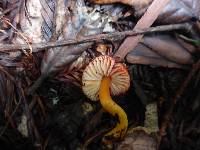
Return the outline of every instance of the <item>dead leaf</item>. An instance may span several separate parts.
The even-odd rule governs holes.
[[[158,143],[155,138],[143,132],[135,132],[131,134],[129,134],[127,135],[122,142],[119,143],[116,149],[117,150],[131,149],[142,150],[146,149],[151,150],[157,150],[158,148]]]
[[[41,12],[42,6],[39,0],[32,1],[30,0],[31,1],[26,1],[25,5],[22,9],[21,7],[20,13],[18,16],[18,20],[21,28],[17,27],[18,31],[19,29],[22,31],[23,35],[30,39],[32,43],[38,43],[46,41],[43,38],[41,30],[42,22],[43,19],[42,18]],[[17,36],[11,41],[14,43],[18,43],[25,44],[24,40],[19,36]],[[13,10],[12,13],[14,13]],[[14,17],[17,18],[17,16]],[[19,0],[21,1],[23,0]],[[12,21],[11,23],[13,23]]]
[[[40,1],[42,8],[41,13],[43,20],[41,29],[42,31],[43,36],[47,42],[48,41],[49,41],[52,36],[54,31],[53,30],[55,27],[55,15],[57,14],[55,14],[57,2],[56,1],[52,1],[40,0]]]
[[[164,57],[169,60],[173,62],[175,62],[181,64],[191,64],[193,63],[193,59],[191,54],[174,39],[172,37],[163,35],[156,35],[158,36],[154,36],[150,37],[146,36],[142,39],[144,39],[142,43],[143,43],[148,47],[152,49],[152,51],[153,51]]]
[[[134,50],[127,54],[126,58],[127,62],[133,64],[137,64],[150,65],[166,67],[171,68],[182,68],[183,66],[174,62],[168,60],[164,57],[153,51],[149,48],[142,44],[138,44],[138,45]]]
[[[196,18],[198,21],[200,18],[200,1],[198,0],[171,0],[171,2],[164,8],[162,12],[159,16],[157,20],[158,23],[163,23],[161,24],[168,23],[178,23],[191,20],[192,18]],[[90,0],[91,2],[99,4],[121,3],[123,3],[131,6],[134,7],[135,11],[133,15],[137,17],[141,17],[144,13],[149,5],[151,4],[152,0]]]
[[[38,88],[45,78],[54,76],[61,71],[69,67],[69,65],[79,57],[83,51],[84,51],[93,43],[83,43],[85,44],[74,45],[62,47],[52,48],[47,51],[46,52],[43,58],[43,60],[41,66],[41,75],[33,85],[29,88],[28,93],[31,94]],[[84,1],[82,0],[78,0],[78,1],[74,3],[70,3],[70,1],[69,0],[66,7],[65,5],[65,1],[64,0],[60,0],[56,2],[60,5],[58,6],[57,4],[56,13],[61,15],[60,16],[56,18],[56,28],[52,39],[50,40],[57,40],[57,37],[59,40],[66,39],[76,39],[78,34],[80,30],[83,26],[84,20],[84,13],[86,13],[83,7],[84,7]],[[66,11],[67,7],[71,7],[72,6],[67,6],[70,4],[75,6],[72,12]],[[63,31],[62,35],[61,31]],[[62,24],[61,22],[62,19]],[[66,23],[68,24],[63,24]]]
[[[159,16],[157,22],[160,23],[164,24],[185,22],[185,21],[189,21],[193,18],[199,19],[200,15],[199,11],[200,5],[200,1],[198,0],[171,0],[171,2],[167,5]]]
[[[77,59],[83,51],[84,51],[92,44],[90,43],[84,43],[86,44],[82,44],[74,46],[70,46],[61,48],[57,48],[48,50],[48,56],[44,56],[42,65],[41,70],[42,74],[44,74],[50,76],[52,76],[49,74],[55,74],[55,73],[60,71],[68,65]]]

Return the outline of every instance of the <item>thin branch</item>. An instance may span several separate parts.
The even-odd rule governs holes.
[[[116,32],[104,34],[93,35],[82,37],[78,38],[80,39],[73,40],[75,39],[64,40],[57,42],[38,43],[33,44],[31,45],[33,50],[33,52],[37,52],[41,51],[45,49],[56,47],[60,47],[69,45],[78,44],[89,42],[99,42],[103,40],[105,40],[116,41],[121,40],[128,36],[132,36],[150,33],[159,32],[170,31],[174,30],[178,30],[182,29],[189,30],[191,29],[191,24],[189,23],[184,23],[180,24],[175,24],[159,26],[155,27],[151,27],[147,29],[142,30],[138,29],[127,31],[120,32]],[[2,44],[4,45],[0,45],[0,52],[10,52],[14,51],[25,50],[29,49],[29,46],[26,44]]]

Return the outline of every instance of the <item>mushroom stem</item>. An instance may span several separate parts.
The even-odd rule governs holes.
[[[100,102],[103,108],[113,116],[117,116],[119,120],[115,128],[114,128],[109,132],[105,135],[105,137],[112,138],[123,138],[127,130],[128,122],[127,116],[124,110],[113,101],[110,95],[110,83],[111,79],[110,77],[106,77],[104,76],[101,81],[100,89],[99,92],[99,96]]]

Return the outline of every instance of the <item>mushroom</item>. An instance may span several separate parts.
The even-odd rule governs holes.
[[[125,65],[124,65],[120,63],[116,63],[114,59],[109,56],[103,55],[105,56],[101,56],[97,57],[92,61],[89,64],[84,71],[82,77],[83,91],[87,97],[94,101],[96,101],[100,100],[100,102],[103,108],[109,113],[113,116],[117,116],[119,121],[116,126],[115,128],[114,128],[103,137],[107,138],[122,139],[124,136],[127,130],[128,122],[127,116],[124,110],[118,105],[113,101],[110,95],[118,95],[123,93],[127,91],[130,85],[130,77]]]

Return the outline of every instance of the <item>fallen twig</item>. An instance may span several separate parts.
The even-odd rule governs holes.
[[[75,39],[64,40],[56,42],[38,43],[33,44],[31,45],[33,50],[33,52],[38,52],[49,48],[66,46],[69,45],[85,43],[90,42],[99,42],[103,40],[105,40],[116,41],[121,40],[126,37],[129,36],[144,34],[150,33],[167,31],[178,30],[182,29],[189,30],[191,29],[191,24],[189,23],[183,23],[181,24],[177,24],[165,25],[161,26],[151,27],[147,29],[136,29],[128,31],[118,32],[108,33],[104,34],[92,35],[84,37],[79,37],[81,38],[73,40]],[[29,49],[29,46],[26,44],[2,44],[4,45],[0,45],[0,52],[10,52]]]

